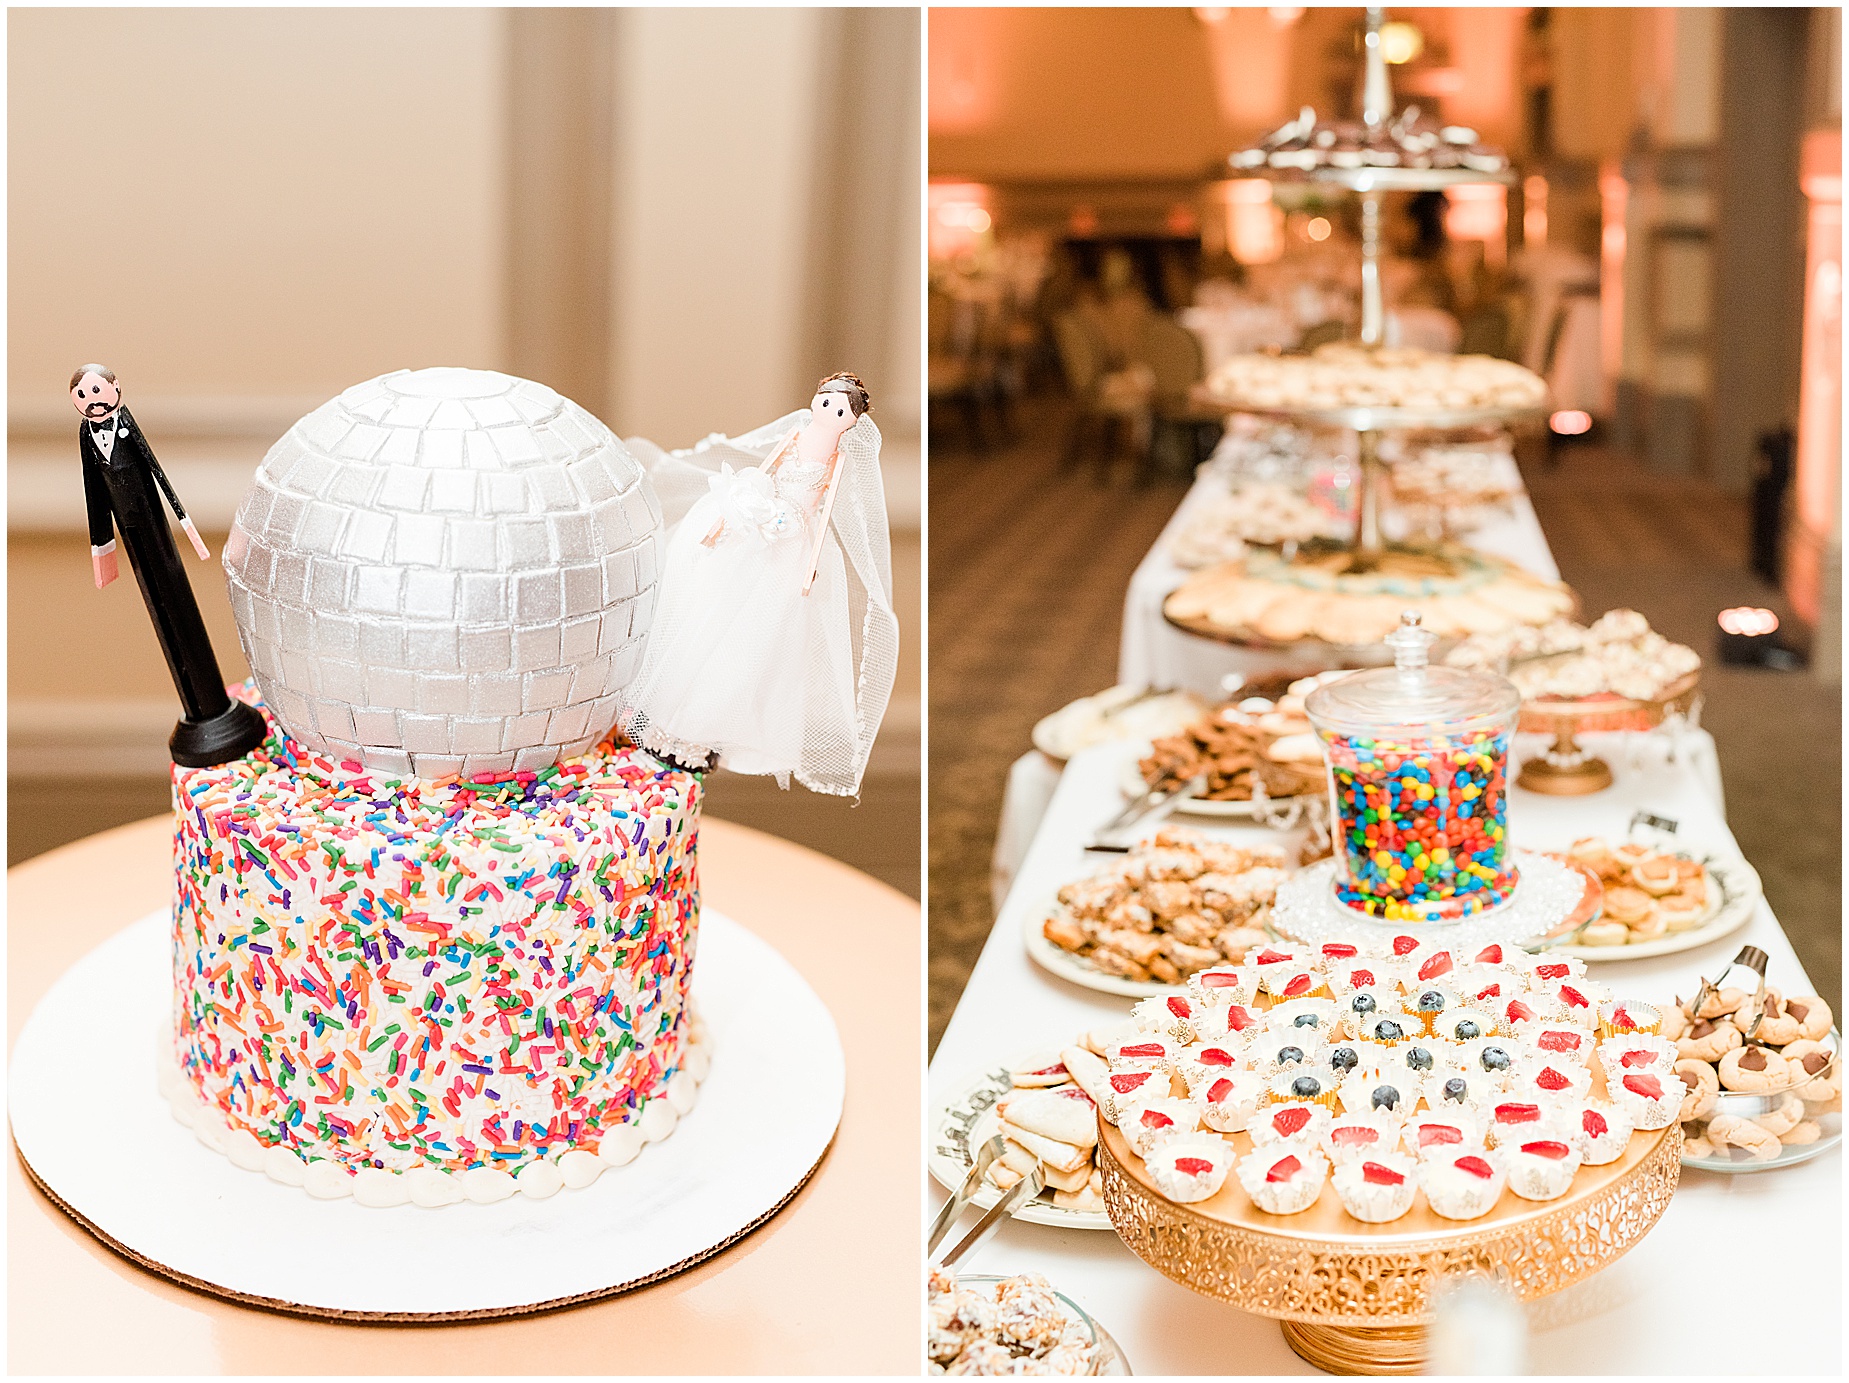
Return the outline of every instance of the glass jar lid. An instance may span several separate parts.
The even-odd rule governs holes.
[[[1305,701],[1305,713],[1321,732],[1352,736],[1390,736],[1403,731],[1438,732],[1460,734],[1511,727],[1522,705],[1519,691],[1505,678],[1492,673],[1429,664],[1429,651],[1437,636],[1422,627],[1419,613],[1410,609],[1402,614],[1400,626],[1383,641],[1394,653],[1394,665],[1355,673],[1317,687]]]

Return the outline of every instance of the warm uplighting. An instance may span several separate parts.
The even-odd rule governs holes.
[[[1626,220],[1628,210],[1629,186],[1619,166],[1608,163],[1601,168],[1598,181],[1601,224],[1599,298],[1600,320],[1600,362],[1608,404],[1615,389],[1622,363],[1624,306],[1623,281],[1627,244]]]
[[[992,196],[986,185],[972,183],[931,183],[929,191],[929,251],[934,260],[950,259],[974,249],[993,227],[993,217],[987,206]]]
[[[1445,189],[1446,204],[1444,226],[1447,236],[1454,240],[1475,240],[1484,243],[1485,262],[1499,267],[1506,259],[1507,201],[1505,188],[1498,184],[1464,184]]]
[[[1590,415],[1582,410],[1559,410],[1549,416],[1549,427],[1552,432],[1561,436],[1577,436],[1585,434],[1591,429],[1593,421]]]
[[[1423,35],[1416,25],[1402,21],[1392,21],[1381,26],[1380,41],[1382,56],[1385,62],[1396,65],[1404,64],[1412,61],[1420,55],[1424,47]]]
[[[1284,212],[1272,202],[1272,184],[1266,179],[1237,179],[1219,185],[1226,205],[1228,249],[1241,264],[1253,265],[1274,262],[1284,254]]]
[[[1757,637],[1771,634],[1779,628],[1780,622],[1777,615],[1771,610],[1757,607],[1734,607],[1721,612],[1718,617],[1719,626],[1725,633],[1742,636]]]
[[[1074,237],[1087,238],[1096,235],[1101,224],[1097,212],[1090,206],[1081,205],[1073,209],[1068,215],[1068,229]]]
[[[1174,203],[1168,210],[1164,219],[1165,230],[1172,236],[1183,238],[1197,235],[1200,228],[1198,215],[1193,207],[1186,203]]]
[[[1332,232],[1331,223],[1324,217],[1318,216],[1311,219],[1307,224],[1305,230],[1309,239],[1314,242],[1321,242],[1328,239]]]
[[[1294,24],[1301,19],[1305,12],[1305,7],[1270,7],[1267,12],[1272,22],[1280,27],[1286,27]]]
[[[1230,13],[1230,7],[1198,7],[1193,10],[1196,19],[1207,25],[1213,25],[1223,22]]]
[[[1523,181],[1523,240],[1526,247],[1537,252],[1545,248],[1548,234],[1548,183],[1541,175],[1531,175]]]
[[[1785,583],[1797,613],[1813,622],[1822,617],[1825,557],[1839,505],[1841,460],[1842,192],[1840,131],[1824,130],[1807,135],[1801,153],[1801,184],[1808,203],[1806,269],[1799,388],[1797,464],[1794,521],[1788,546]]]

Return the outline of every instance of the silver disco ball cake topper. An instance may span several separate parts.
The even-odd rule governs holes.
[[[392,373],[352,388],[299,421],[266,455],[239,510],[223,556],[241,642],[266,703],[293,737],[319,751],[395,777],[537,770],[592,746],[616,721],[619,693],[639,668],[654,602],[662,512],[639,462],[598,419],[543,385],[488,371],[441,368]]]

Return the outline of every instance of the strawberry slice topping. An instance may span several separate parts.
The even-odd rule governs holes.
[[[1421,943],[1418,938],[1403,934],[1395,937],[1392,942],[1392,950],[1395,956],[1404,956],[1417,949]]]
[[[1331,1135],[1331,1141],[1340,1146],[1351,1146],[1376,1143],[1380,1138],[1379,1131],[1371,1126],[1361,1125],[1351,1125],[1335,1129]]]
[[[1304,973],[1292,977],[1285,986],[1284,993],[1287,998],[1307,993],[1314,985],[1315,981],[1312,975]]]
[[[1038,1076],[1069,1075],[1062,1061],[1053,1065],[1027,1073]]]
[[[1534,973],[1540,978],[1551,980],[1566,978],[1571,972],[1569,965],[1558,963],[1536,965]]]
[[[1075,1086],[1069,1086],[1054,1090],[1054,1094],[1060,1097],[1083,1102],[1090,1106],[1094,1103],[1091,1098],[1082,1088]]]
[[[1621,1004],[1614,1009],[1611,1020],[1613,1025],[1629,1028],[1635,1028],[1639,1027]]]
[[[1587,1109],[1582,1112],[1582,1129],[1590,1136],[1596,1138],[1605,1136],[1609,1130],[1609,1123],[1597,1110]]]
[[[1358,969],[1350,973],[1349,982],[1352,988],[1372,988],[1376,983],[1376,978],[1372,970]]]
[[[1450,952],[1438,952],[1427,959],[1418,971],[1418,978],[1423,981],[1432,979],[1449,972],[1455,967]]]
[[[1536,1046],[1542,1050],[1556,1052],[1569,1052],[1578,1050],[1581,1042],[1580,1034],[1570,1030],[1550,1030],[1541,1034],[1536,1040]]]
[[[1656,1059],[1656,1053],[1646,1050],[1633,1050],[1623,1053],[1620,1059],[1620,1065],[1625,1068],[1651,1065]]]
[[[1161,1044],[1155,1043],[1132,1044],[1120,1048],[1120,1056],[1138,1059],[1161,1059],[1165,1054],[1165,1049]]]
[[[1302,1164],[1296,1156],[1290,1155],[1273,1164],[1267,1172],[1267,1182],[1278,1183],[1288,1181],[1302,1170]]]
[[[1582,993],[1569,985],[1562,984],[1558,990],[1559,996],[1571,1007],[1585,1008],[1590,1006],[1588,1001]]]
[[[1570,1150],[1566,1144],[1556,1141],[1545,1140],[1521,1144],[1521,1151],[1528,1154],[1555,1160],[1565,1159]]]
[[[1623,1077],[1622,1084],[1628,1090],[1645,1098],[1654,1100],[1662,1098],[1663,1090],[1662,1083],[1656,1076],[1648,1074],[1630,1074]]]
[[[1140,1121],[1145,1128],[1152,1129],[1158,1129],[1172,1126],[1174,1121],[1171,1117],[1157,1110],[1145,1110],[1141,1113]]]
[[[1494,1116],[1498,1124],[1515,1124],[1538,1121],[1541,1116],[1539,1105],[1510,1103],[1496,1106]]]
[[[1485,1159],[1472,1155],[1467,1155],[1456,1160],[1453,1165],[1459,1170],[1481,1179],[1491,1179],[1494,1174],[1493,1168]]]
[[[1456,1127],[1437,1124],[1423,1124],[1419,1131],[1419,1145],[1421,1149],[1429,1146],[1458,1144],[1463,1141],[1462,1130]]]
[[[1320,952],[1326,957],[1334,959],[1351,958],[1358,954],[1358,948],[1352,944],[1335,942],[1336,943],[1324,943]]]
[[[1306,1108],[1298,1107],[1281,1110],[1273,1118],[1274,1129],[1283,1136],[1288,1137],[1297,1133],[1309,1123],[1312,1113]]]
[[[1534,1011],[1518,999],[1510,1001],[1505,1010],[1505,1016],[1509,1022],[1527,1021],[1536,1018]]]
[[[1127,1094],[1137,1089],[1150,1079],[1152,1073],[1144,1072],[1115,1073],[1109,1077],[1109,1082],[1113,1090],[1119,1094]]]
[[[1558,1091],[1569,1087],[1572,1083],[1569,1077],[1550,1065],[1543,1069],[1535,1078],[1536,1085],[1545,1090]]]
[[[1166,1001],[1166,1006],[1172,1015],[1185,1019],[1191,1016],[1191,1007],[1184,998],[1177,996],[1171,996]]]
[[[1184,1156],[1176,1159],[1174,1165],[1177,1170],[1185,1174],[1197,1176],[1208,1174],[1214,1169],[1211,1161],[1195,1157]]]
[[[1223,1048],[1209,1047],[1200,1052],[1198,1058],[1201,1064],[1211,1066],[1225,1066],[1229,1067],[1235,1064],[1235,1058]]]
[[[1474,997],[1478,1000],[1482,1000],[1500,996],[1502,989],[1500,982],[1489,984]]]
[[[1233,1005],[1228,1008],[1227,1019],[1227,1026],[1234,1031],[1242,1031],[1248,1027],[1257,1025],[1259,1020],[1244,1007],[1237,1005]]]
[[[1200,983],[1206,988],[1231,988],[1238,987],[1240,983],[1240,978],[1236,973],[1218,972],[1206,972],[1199,976]]]
[[[1217,1103],[1226,1098],[1234,1088],[1234,1082],[1229,1079],[1223,1078],[1214,1083],[1208,1090],[1208,1102]]]
[[[1293,958],[1288,954],[1267,948],[1256,957],[1255,963],[1262,965],[1267,964],[1275,964],[1288,961]]]
[[[1503,960],[1503,949],[1498,943],[1487,946],[1473,958],[1475,963],[1484,964],[1501,964]]]
[[[1365,1161],[1362,1167],[1363,1180],[1368,1183],[1382,1185],[1400,1185],[1404,1183],[1404,1175],[1377,1162]]]

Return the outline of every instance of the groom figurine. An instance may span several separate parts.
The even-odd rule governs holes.
[[[99,364],[88,364],[74,372],[69,387],[73,403],[83,420],[79,436],[95,584],[99,590],[116,579],[118,538],[137,579],[182,702],[183,715],[169,740],[174,762],[187,767],[213,766],[242,757],[264,741],[268,730],[260,711],[229,696],[162,506],[163,494],[201,560],[210,554],[122,399],[114,373]]]

